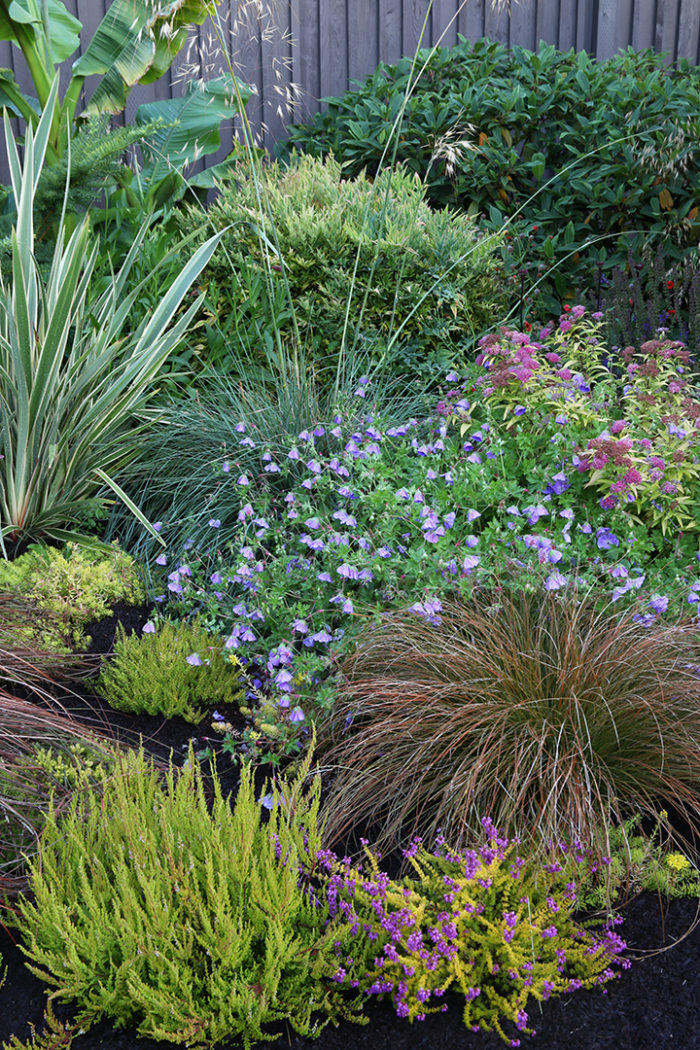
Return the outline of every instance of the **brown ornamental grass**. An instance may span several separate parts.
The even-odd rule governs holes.
[[[343,667],[343,684],[330,721],[320,730],[317,755],[333,779],[325,808],[328,841],[334,842],[351,832],[370,832],[381,850],[395,848],[420,834],[429,846],[439,830],[454,847],[466,846],[485,815],[501,830],[534,842],[578,840],[604,854],[610,828],[636,812],[657,816],[662,807],[669,810],[679,839],[692,844],[700,829],[700,635],[695,623],[658,624],[646,627],[609,606],[601,612],[591,599],[553,594],[485,596],[444,608],[439,625],[407,612],[388,616],[365,633]]]

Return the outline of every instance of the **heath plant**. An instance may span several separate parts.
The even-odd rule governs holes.
[[[160,623],[157,629],[152,621],[147,622],[141,633],[126,634],[120,624],[113,656],[103,667],[96,686],[98,692],[115,709],[167,717],[180,716],[191,722],[200,722],[211,708],[235,703],[242,694],[240,666],[234,653],[224,650],[223,639],[217,640],[197,619],[191,623]]]
[[[533,867],[517,841],[502,837],[488,819],[482,820],[486,841],[476,848],[455,852],[440,835],[431,854],[417,838],[403,854],[414,870],[400,882],[388,878],[367,846],[370,870],[352,867],[348,858],[341,862],[328,850],[319,857],[327,877],[327,893],[331,914],[341,916],[354,937],[350,956],[338,942],[335,981],[349,989],[359,987],[371,996],[391,996],[398,1017],[412,1022],[449,1009],[444,997],[449,989],[464,998],[463,1020],[471,1031],[496,1031],[510,1047],[520,1047],[520,1039],[506,1034],[506,1027],[533,1036],[526,1007],[530,999],[541,1002],[578,989],[601,986],[619,975],[615,967],[630,965],[620,956],[626,945],[610,925],[593,931],[574,919],[579,875],[587,877],[592,863],[577,844],[552,850],[541,867]]]
[[[274,1039],[268,1023],[288,1022],[300,1035],[316,1035],[330,1018],[358,1016],[356,1009],[331,978],[336,969],[326,906],[306,889],[299,872],[321,848],[318,814],[320,783],[305,787],[308,761],[296,780],[275,785],[258,800],[250,770],[243,769],[237,797],[229,804],[215,775],[210,797],[191,749],[183,770],[169,769],[165,778],[141,752],[129,752],[118,760],[113,778],[74,799],[66,813],[50,812],[43,834],[41,861],[31,862],[30,895],[18,898],[16,921],[30,969],[53,988],[48,1001],[72,1001],[84,1029],[105,1017],[148,1038],[207,1046],[237,1038],[248,1049],[254,1041]],[[340,930],[341,944],[350,938]]]

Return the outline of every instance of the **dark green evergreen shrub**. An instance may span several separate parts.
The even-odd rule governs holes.
[[[320,782],[305,790],[308,759],[295,782],[283,782],[262,800],[270,806],[269,820],[263,825],[249,766],[243,766],[239,793],[231,806],[214,777],[212,801],[191,749],[188,763],[177,775],[172,765],[164,779],[142,753],[131,752],[118,760],[114,775],[100,788],[75,797],[67,813],[51,813],[42,837],[41,861],[31,862],[31,897],[19,897],[17,923],[32,972],[50,984],[58,1001],[74,1001],[83,1028],[104,1017],[123,1027],[136,1026],[140,1036],[190,1045],[210,1045],[236,1037],[247,1048],[256,1040],[277,1038],[263,1025],[284,1020],[302,1035],[315,1035],[329,1019],[352,1013],[332,975],[336,970],[331,934],[322,932],[329,911],[304,890],[298,871],[321,847],[318,817]],[[350,951],[347,935],[339,938]]]
[[[126,635],[120,624],[113,658],[104,666],[97,683],[97,691],[115,708],[133,713],[143,713],[168,717],[179,716],[196,723],[202,720],[210,708],[236,702],[242,693],[239,661],[225,649],[222,640],[214,637],[197,620],[193,622],[163,623],[151,632]]]
[[[497,229],[510,217],[508,261],[512,274],[526,264],[530,285],[552,265],[558,267],[542,284],[550,300],[571,298],[577,288],[593,284],[597,259],[609,266],[626,262],[628,246],[637,254],[644,244],[664,240],[670,257],[678,259],[698,239],[700,188],[696,175],[700,153],[697,118],[700,111],[700,69],[682,61],[676,69],[650,50],[637,53],[632,50],[601,63],[582,52],[563,53],[544,43],[537,53],[484,40],[471,43],[462,38],[456,47],[419,52],[416,71],[426,67],[412,90],[402,118],[399,113],[412,82],[412,59],[405,58],[395,65],[381,65],[354,90],[334,100],[308,124],[294,128],[281,153],[300,148],[317,156],[332,152],[350,176],[364,169],[373,174],[393,156],[424,181],[429,202],[435,206],[449,205],[480,216],[485,229]]]
[[[352,180],[342,178],[338,162],[300,156],[286,169],[274,163],[252,178],[242,171],[236,182],[227,184],[210,210],[191,209],[182,220],[183,232],[199,225],[202,240],[213,230],[230,227],[203,275],[211,317],[201,352],[216,367],[230,371],[226,356],[249,345],[260,361],[260,347],[275,350],[277,333],[285,346],[305,350],[318,377],[332,379],[342,348],[367,356],[367,369],[387,359],[401,375],[434,379],[464,357],[466,340],[502,315],[505,301],[494,257],[494,242],[482,240],[469,219],[427,206],[421,184],[404,170],[381,176],[374,181],[360,174]]]

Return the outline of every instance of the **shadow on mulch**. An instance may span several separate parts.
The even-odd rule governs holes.
[[[647,892],[629,903],[624,912],[625,922],[619,929],[634,959],[632,967],[603,990],[578,992],[541,1004],[531,1001],[529,1022],[537,1031],[536,1038],[521,1037],[522,1045],[538,1050],[700,1050],[700,924],[691,929],[698,918],[698,900],[663,901]],[[343,1022],[336,1028],[326,1027],[316,1040],[303,1039],[289,1030],[267,1045],[290,1050],[416,1050],[500,1050],[505,1044],[494,1034],[469,1032],[463,1025],[459,996],[447,996],[448,1011],[412,1025],[397,1018],[389,1002],[371,1004],[366,1011],[370,1022],[364,1026]],[[163,760],[183,761],[190,739],[195,737],[197,749],[209,745],[207,720],[197,728],[179,718],[135,717],[110,710],[105,704],[88,697],[66,700],[73,714],[133,745],[141,738],[146,749]],[[14,1035],[23,1041],[31,1035],[31,1025],[40,1032],[48,988],[25,967],[23,954],[0,926],[0,955],[7,967],[7,979],[0,989],[0,1044]],[[114,1029],[108,1021],[73,1039],[73,1050],[160,1050],[173,1045],[137,1037],[135,1030]],[[93,654],[110,652],[118,620],[128,629],[140,629],[148,617],[148,610],[118,608],[112,618],[88,629]],[[238,776],[235,765],[221,766],[224,792],[235,790]],[[244,727],[240,714],[235,709],[225,714],[235,727]],[[70,1007],[55,1007],[56,1016],[64,1020],[71,1018]],[[242,1044],[222,1044],[221,1050]]]

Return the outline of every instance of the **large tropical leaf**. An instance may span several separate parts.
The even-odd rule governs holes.
[[[229,73],[214,80],[191,84],[184,96],[147,103],[139,107],[136,114],[137,123],[148,123],[158,119],[163,120],[163,126],[148,137],[142,147],[145,162],[141,172],[142,181],[153,185],[164,178],[174,169],[180,171],[199,157],[216,152],[221,147],[220,126],[224,120],[232,120],[239,110],[239,98],[244,106],[253,92]]]
[[[184,43],[190,24],[201,24],[220,0],[114,0],[85,52],[73,66],[74,77],[81,78],[97,74],[103,78],[91,98],[87,108],[88,113],[118,113],[123,111],[130,89],[138,83],[149,84],[165,73]]]
[[[49,51],[51,60],[55,66],[69,58],[79,47],[79,35],[83,24],[69,12],[60,0],[0,0],[0,40],[10,40],[21,46],[22,29],[32,32],[36,44],[46,38],[43,23],[42,7],[45,1],[48,14],[50,31],[49,38]]]

